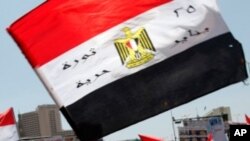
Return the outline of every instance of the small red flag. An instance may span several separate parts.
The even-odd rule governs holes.
[[[0,141],[15,141],[19,140],[18,133],[17,134],[17,129],[14,115],[13,108],[9,108],[9,109],[2,113],[0,113]]]
[[[163,141],[163,139],[151,136],[145,135],[139,135],[139,136],[141,140],[142,141]]]
[[[210,134],[209,132],[207,141],[214,141],[213,138],[213,136],[211,132]]]
[[[15,124],[14,115],[13,114],[13,110],[14,109],[10,108],[9,109],[2,113],[0,113],[0,127],[3,126]]]
[[[245,119],[247,124],[250,125],[250,117],[248,117],[245,113]]]

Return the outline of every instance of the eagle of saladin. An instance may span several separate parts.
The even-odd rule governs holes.
[[[114,43],[118,53],[121,59],[122,64],[128,68],[132,68],[137,67],[148,62],[154,58],[154,52],[156,51],[144,27],[139,28],[134,34],[129,27],[125,27],[121,30],[125,33],[125,38],[121,38],[115,39]]]

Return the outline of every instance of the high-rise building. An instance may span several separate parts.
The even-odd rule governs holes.
[[[58,134],[62,133],[63,129],[62,131],[61,119],[58,108],[56,105],[42,105],[37,107],[36,111],[20,114],[18,116],[18,125],[21,138],[22,137],[34,137],[39,136],[41,137],[58,135]]]
[[[21,137],[32,136],[41,136],[40,129],[38,114],[35,112],[28,112],[30,113],[20,114],[18,116],[18,125],[19,133]]]

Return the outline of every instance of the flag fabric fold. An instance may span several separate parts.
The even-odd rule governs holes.
[[[250,125],[250,118],[246,113],[245,115],[245,120],[248,125]]]
[[[139,134],[139,136],[141,140],[142,141],[162,141],[164,140],[160,138],[147,135],[143,135]]]
[[[233,36],[224,22],[220,14],[215,0],[186,0],[158,0],[136,1],[128,0],[124,1],[114,0],[90,0],[86,1],[78,0],[62,1],[47,1],[19,19],[7,29],[48,90],[50,94],[80,139],[86,141],[97,139],[143,120],[227,86],[244,80],[248,77],[246,72],[245,61],[242,46]]]
[[[19,139],[17,131],[17,129],[14,115],[13,108],[9,108],[9,109],[2,113],[0,113],[0,141],[18,141]]]
[[[211,131],[208,135],[207,140],[208,141],[214,141],[212,132]]]

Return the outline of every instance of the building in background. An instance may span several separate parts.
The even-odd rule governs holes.
[[[225,128],[225,132],[229,138],[230,129],[230,125],[232,122],[231,110],[230,107],[219,107],[214,109],[213,109],[206,114],[204,115],[207,116],[221,116],[223,119]]]
[[[215,141],[227,141],[227,136],[229,129],[228,123],[232,120],[231,116],[231,112],[229,107],[219,107],[217,108],[212,110],[206,114],[202,117],[198,116],[194,118],[176,119],[173,118],[173,123],[181,123],[182,125],[178,127],[179,136],[179,140],[182,141],[207,141],[208,134],[212,133]]]
[[[207,141],[208,139],[209,134],[212,134],[213,138],[214,141],[227,141],[227,138],[225,132],[225,126],[223,120],[221,116],[211,116],[207,117],[200,117],[185,119],[183,121],[183,125],[182,127],[178,127],[180,141]]]
[[[221,115],[224,121],[225,122],[232,121],[231,112],[230,107],[220,107],[213,109],[203,116],[218,116],[219,115],[220,117]]]
[[[19,133],[21,138],[39,138],[58,137],[59,136],[67,138],[76,138],[74,132],[71,130],[64,130],[62,129],[61,118],[58,108],[56,105],[41,105],[37,107],[35,111],[30,112],[21,114],[18,114],[18,123]]]

